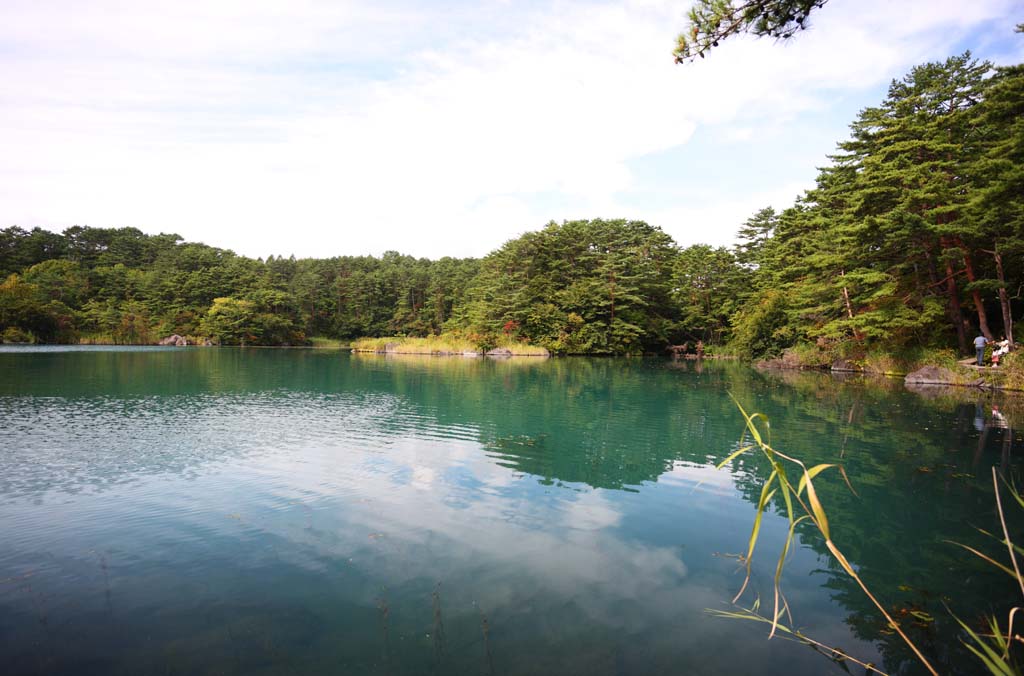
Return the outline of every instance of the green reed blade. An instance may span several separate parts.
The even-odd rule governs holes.
[[[834,464],[819,464],[807,470],[801,478],[799,482],[797,493],[798,495],[802,494],[808,482],[823,471],[829,468],[837,466]]]

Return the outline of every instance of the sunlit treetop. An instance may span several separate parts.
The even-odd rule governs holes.
[[[810,14],[824,5],[828,0],[747,0],[739,2],[732,0],[697,0],[689,12],[689,25],[686,31],[678,36],[676,48],[674,52],[676,63],[691,61],[698,57],[703,58],[708,51],[722,40],[738,33],[750,33],[760,37],[767,36],[779,39],[787,39],[806,27],[807,19]]]

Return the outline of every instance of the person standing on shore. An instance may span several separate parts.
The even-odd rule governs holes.
[[[984,364],[984,349],[988,342],[984,335],[978,335],[974,340],[974,345],[976,349],[977,357],[977,366],[982,367]]]

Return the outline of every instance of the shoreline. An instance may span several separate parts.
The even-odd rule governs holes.
[[[429,350],[422,349],[400,350],[395,349],[389,350],[350,347],[349,350],[354,354],[395,355],[413,355],[426,356],[449,357],[479,358],[484,357],[497,358],[526,357],[547,359],[551,357],[551,353],[524,353],[511,351],[501,352],[497,350],[483,351],[465,350],[461,351]]]
[[[732,355],[705,355],[701,357],[690,354],[674,356],[657,353],[649,353],[641,355],[566,354],[557,357],[622,358],[648,357],[659,358],[671,361],[740,361],[759,371],[804,371],[843,375],[859,375],[901,379],[910,387],[953,387],[986,391],[1024,392],[1024,385],[1008,385],[999,381],[1004,377],[1007,367],[977,366],[968,358],[959,361],[954,369],[933,364],[923,364],[912,370],[879,370],[842,360],[831,364],[805,364],[786,356],[746,362]],[[548,351],[522,352],[506,347],[489,350],[451,350],[410,347],[406,349],[390,344],[383,348],[353,347],[333,340],[331,344],[287,345],[218,345],[196,342],[169,344],[151,343],[111,343],[92,341],[82,341],[70,343],[0,343],[0,348],[77,347],[110,347],[217,348],[333,350],[365,355],[396,355],[501,359],[528,357],[547,359],[555,357]]]
[[[997,367],[988,366],[982,367],[958,364],[958,368],[965,368],[971,370],[957,372],[948,368],[931,364],[925,364],[910,372],[886,372],[868,368],[800,365],[778,358],[750,363],[758,371],[813,371],[832,374],[861,375],[902,379],[906,385],[916,387],[954,387],[983,390],[996,390],[1008,392],[1024,392],[1024,387],[1009,386],[986,379],[986,375],[1002,376],[1004,370]]]

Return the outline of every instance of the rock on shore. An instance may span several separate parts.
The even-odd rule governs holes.
[[[954,372],[947,368],[931,365],[927,365],[909,374],[905,378],[905,383],[909,385],[936,384],[957,384],[959,380]]]
[[[172,335],[162,339],[158,343],[158,345],[165,346],[187,346],[188,342],[186,338],[177,334],[172,334]]]

